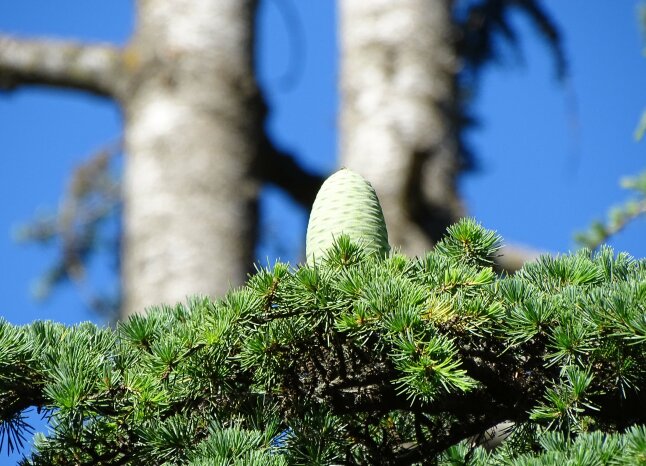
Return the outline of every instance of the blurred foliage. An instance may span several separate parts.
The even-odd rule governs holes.
[[[478,124],[479,118],[471,113],[471,103],[478,90],[481,74],[488,65],[505,63],[507,56],[505,47],[511,47],[517,62],[522,58],[521,35],[515,25],[515,19],[522,17],[527,19],[536,29],[540,37],[549,48],[553,58],[556,77],[560,80],[566,79],[568,74],[568,65],[560,31],[555,20],[544,7],[541,0],[457,0],[454,4],[454,18],[456,34],[456,50],[462,66],[458,76],[458,89],[457,118],[460,135],[460,154],[463,160],[465,170],[477,166],[476,158],[467,141],[468,130]]]
[[[623,204],[615,207],[609,211],[607,221],[594,221],[587,231],[577,233],[575,236],[576,241],[581,245],[594,250],[625,228],[632,222],[646,214],[646,171],[635,177],[627,177],[621,180],[621,186],[626,189],[630,189],[634,191],[636,196]]]
[[[637,140],[641,140],[646,132],[646,110],[643,114],[635,131],[635,137]],[[638,11],[639,16],[639,20],[642,28],[642,32],[646,37],[646,4],[641,4]],[[643,53],[646,57],[646,47],[643,51]]]
[[[620,182],[621,186],[626,189],[633,190],[635,195],[623,204],[613,207],[608,214],[608,218],[604,221],[594,221],[587,231],[579,232],[574,236],[578,244],[591,249],[595,249],[612,238],[633,222],[646,214],[646,170],[639,175],[632,177],[625,177]],[[640,141],[646,131],[646,111],[642,116],[635,131],[635,140]],[[639,19],[644,33],[646,36],[646,5],[641,5],[639,9]]]
[[[606,248],[557,257],[543,256],[511,277],[498,277],[490,266],[500,247],[500,237],[468,218],[453,227],[434,251],[414,260],[392,251],[388,256],[371,255],[346,237],[340,238],[321,262],[292,269],[282,262],[257,271],[244,286],[221,299],[196,298],[184,305],[154,308],[111,329],[84,323],[70,327],[50,322],[36,322],[22,327],[0,322],[0,434],[13,449],[29,434],[23,413],[34,406],[50,420],[48,435],[39,434],[23,465],[180,465],[219,465],[442,464],[447,465],[646,464],[646,262]],[[494,450],[485,433],[504,422],[507,440]]]
[[[36,282],[33,291],[36,298],[46,299],[56,286],[68,282],[77,287],[86,305],[104,317],[111,319],[118,317],[119,295],[110,293],[105,284],[97,290],[87,275],[91,260],[101,253],[106,254],[114,260],[114,269],[118,270],[120,228],[118,226],[121,209],[120,181],[115,169],[121,150],[121,143],[114,143],[105,146],[76,167],[72,172],[65,192],[56,211],[38,215],[35,219],[17,229],[15,236],[18,241],[55,246],[56,256],[53,263]]]
[[[503,61],[505,57],[503,46],[507,45],[514,48],[516,57],[521,57],[521,37],[514,25],[514,15],[525,17],[532,23],[552,52],[557,77],[562,78],[567,75],[568,67],[560,33],[555,21],[543,6],[541,0],[459,0],[455,2],[454,15],[458,31],[458,53],[465,65],[462,78],[473,83],[485,66],[489,64]]]

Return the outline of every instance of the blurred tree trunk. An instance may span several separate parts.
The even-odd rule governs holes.
[[[162,2],[139,0],[136,33],[125,51],[124,62],[131,80],[121,99],[125,117],[126,164],[124,174],[124,201],[122,270],[125,314],[141,311],[147,306],[160,302],[173,303],[195,293],[222,294],[231,286],[242,282],[253,261],[255,233],[255,216],[258,181],[253,173],[261,130],[252,62],[254,0],[166,0]]]
[[[360,173],[372,183],[378,193],[388,226],[390,244],[416,256],[427,250],[444,232],[447,226],[463,215],[464,210],[457,192],[456,179],[460,170],[459,137],[456,119],[456,82],[458,62],[455,42],[451,0],[415,0],[387,1],[339,0],[341,58],[341,93],[340,164]]]

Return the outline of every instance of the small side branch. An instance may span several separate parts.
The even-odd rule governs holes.
[[[260,163],[260,169],[261,179],[266,182],[274,184],[285,191],[293,199],[304,207],[308,209],[312,206],[317,193],[326,177],[311,173],[299,164],[292,155],[277,149],[266,136],[261,146]]]
[[[0,89],[11,90],[23,85],[44,85],[82,90],[101,96],[115,96],[118,92],[118,88],[123,79],[121,51],[117,47],[101,44],[88,45],[75,42],[46,39],[22,39],[6,36],[0,36]]]

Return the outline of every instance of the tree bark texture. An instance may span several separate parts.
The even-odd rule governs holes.
[[[125,115],[126,166],[124,173],[124,235],[122,271],[125,315],[143,311],[145,307],[158,303],[174,303],[192,294],[220,295],[243,281],[252,264],[255,235],[255,216],[258,182],[253,172],[258,153],[260,128],[257,87],[254,78],[252,59],[254,0],[164,0],[139,0],[138,5],[138,24],[135,36],[124,52],[124,62],[132,84],[121,100]]]
[[[457,193],[456,180],[460,168],[458,129],[455,119],[457,61],[451,10],[452,0],[339,0],[341,64],[341,92],[340,157],[342,165],[360,173],[373,184],[382,205],[388,228],[390,244],[413,256],[423,253],[444,233],[446,227],[463,215],[464,209]]]

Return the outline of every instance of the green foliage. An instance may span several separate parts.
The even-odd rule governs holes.
[[[505,446],[490,453],[481,447],[473,451],[463,444],[451,448],[442,455],[439,465],[446,466],[470,465],[475,466],[552,466],[556,465],[577,466],[636,466],[646,464],[646,429],[642,427],[632,427],[624,434],[608,434],[600,432],[592,432],[573,437],[557,431],[527,432],[520,429],[513,432],[511,437],[507,440],[507,444],[522,448],[517,441],[534,443],[534,449],[520,454]]]
[[[511,277],[498,277],[490,267],[500,245],[499,237],[468,218],[453,226],[434,251],[414,260],[393,252],[386,256],[371,254],[341,235],[319,262],[294,269],[283,263],[257,270],[245,286],[218,300],[196,298],[184,305],[154,308],[111,329],[85,323],[70,327],[43,321],[20,327],[0,322],[0,437],[12,449],[29,433],[23,416],[30,406],[41,410],[51,422],[47,435],[38,434],[24,465],[143,464],[239,465],[418,464],[474,465],[603,464],[643,464],[646,459],[646,416],[646,262],[603,248],[594,253],[586,249],[572,255],[540,258]],[[503,445],[490,452],[489,429],[506,421],[513,431]]]

